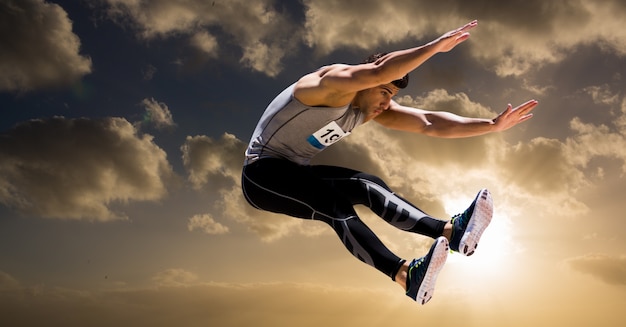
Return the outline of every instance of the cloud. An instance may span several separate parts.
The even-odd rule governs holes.
[[[217,39],[212,35],[205,31],[199,31],[192,36],[190,40],[191,45],[192,45],[206,54],[213,58],[217,58],[218,54],[219,47]]]
[[[549,139],[541,137],[537,137],[527,142],[520,142],[508,148],[501,158],[502,165],[511,168],[506,170],[505,179],[510,182],[514,182],[525,187],[530,192],[541,192],[550,194],[562,190],[577,190],[586,185],[583,173],[579,168],[571,164],[567,149],[563,143],[555,139]]]
[[[346,288],[341,289],[308,284],[284,283],[200,283],[194,274],[180,269],[171,269],[158,274],[153,281],[160,283],[158,288],[124,289],[112,291],[81,291],[49,287],[41,289],[36,297],[26,288],[4,293],[0,300],[1,322],[13,326],[47,326],[56,325],[68,327],[89,326],[95,327],[114,326],[137,326],[168,327],[173,325],[188,326],[202,325],[221,326],[331,326],[341,322],[346,323],[350,322],[360,326],[378,326],[389,319],[394,319],[398,322],[409,319],[411,310],[415,308],[415,304],[403,295],[398,288],[395,296],[383,291],[362,290]],[[436,322],[437,316],[446,307],[429,304],[438,309],[436,313],[423,313],[420,318]],[[381,303],[391,303],[395,305],[383,305],[386,311],[394,314],[381,318]],[[337,315],[337,307],[342,307],[341,315]],[[346,302],[355,304],[346,306]]]
[[[0,203],[26,214],[50,218],[106,221],[126,218],[123,214],[110,211],[109,205],[115,202],[144,201],[155,201],[164,198],[167,193],[166,184],[175,177],[164,151],[153,143],[150,135],[140,135],[129,122],[121,118],[109,118],[97,120],[56,117],[48,120],[33,120],[22,123],[0,136],[0,192]]]
[[[394,291],[366,288],[355,288],[288,282],[258,283],[253,282],[235,283],[202,282],[195,273],[182,269],[168,269],[157,274],[151,279],[157,287],[137,288],[118,288],[114,290],[78,290],[41,286],[35,294],[31,287],[19,287],[4,291],[0,300],[0,321],[11,326],[24,326],[61,325],[67,327],[90,326],[150,326],[154,327],[178,325],[183,326],[208,325],[215,326],[333,326],[338,323],[365,326],[376,326],[391,321],[397,323],[409,320],[417,305],[405,296],[401,290],[390,284]],[[437,321],[446,308],[444,303],[431,302],[431,312],[423,312],[420,316],[423,321]],[[337,315],[337,308],[341,308],[341,314]]]
[[[590,86],[583,89],[584,92],[588,93],[596,104],[604,104],[609,105],[616,104],[619,98],[619,94],[612,93],[608,84],[604,84],[600,86]]]
[[[149,39],[174,37],[190,35],[191,45],[214,59],[221,51],[230,51],[221,45],[236,45],[241,54],[240,62],[251,69],[276,77],[283,69],[281,62],[303,50],[302,45],[310,47],[316,55],[326,55],[340,49],[366,49],[372,53],[383,47],[411,40],[418,46],[475,18],[480,20],[478,28],[473,31],[471,41],[465,47],[473,57],[500,76],[520,76],[547,64],[560,62],[579,46],[596,45],[619,56],[626,56],[626,34],[618,23],[626,11],[619,1],[607,1],[599,3],[583,3],[573,0],[554,5],[538,0],[495,3],[488,1],[426,3],[422,1],[400,0],[390,6],[375,0],[363,0],[335,1],[331,0],[303,1],[304,21],[299,23],[292,20],[288,11],[275,5],[269,0],[250,3],[245,1],[213,2],[197,0],[156,1],[142,2],[131,0],[106,0],[109,16],[122,24],[133,26],[141,38]],[[532,86],[535,91],[541,90],[542,86]],[[534,17],[531,23],[526,17]]]
[[[298,43],[299,27],[290,21],[286,12],[279,12],[273,2],[268,0],[251,2],[243,0],[230,1],[178,0],[163,0],[144,2],[129,0],[107,0],[109,17],[125,25],[129,24],[134,27],[141,38],[148,39],[176,37],[182,35],[191,35],[190,41],[192,45],[214,59],[222,49],[221,44],[235,44],[242,53],[240,63],[256,71],[262,72],[270,76],[275,76],[282,70],[281,61]]]
[[[625,119],[626,115],[623,115],[617,119],[615,126],[602,125],[597,125],[585,123],[579,118],[575,117],[570,122],[570,127],[575,134],[566,140],[567,152],[570,161],[574,164],[583,168],[586,168],[590,161],[595,158],[607,158],[616,159],[622,162],[622,172],[626,174],[626,126],[622,126],[619,122]]]
[[[72,32],[72,23],[63,9],[58,5],[38,0],[8,0],[0,2],[0,57],[0,91],[28,91],[45,88],[69,86],[91,72],[91,59],[79,53],[81,43],[77,35]]]
[[[398,193],[429,214],[442,219],[449,219],[451,212],[447,212],[444,195],[448,197],[464,197],[469,194],[474,194],[489,181],[497,179],[493,166],[501,151],[508,146],[499,134],[472,138],[456,139],[441,139],[387,129],[375,123],[369,123],[354,130],[351,136],[327,149],[314,159],[314,163],[344,166],[374,174],[382,178]],[[403,96],[395,100],[407,106],[437,110],[443,110],[463,115],[477,117],[495,117],[496,113],[478,103],[472,102],[465,93],[451,94],[444,90],[438,89],[421,96]]]
[[[148,64],[142,68],[141,73],[143,77],[143,80],[148,81],[152,80],[157,72],[157,68],[155,66]]]
[[[188,136],[184,144],[181,148],[183,155],[183,162],[189,174],[188,178],[192,185],[196,189],[201,189],[207,185],[211,189],[219,189],[226,188],[239,183],[246,145],[232,134],[224,133],[218,141],[206,136]]]
[[[307,44],[323,54],[342,48],[373,49],[396,42],[436,37],[473,19],[479,19],[479,26],[471,32],[472,36],[467,46],[474,58],[484,63],[500,76],[519,76],[545,64],[559,62],[578,46],[594,44],[620,56],[626,55],[626,32],[618,24],[626,11],[619,1],[590,2],[570,1],[561,2],[557,5],[538,0],[499,2],[487,1],[457,2],[443,1],[435,3],[409,0],[397,1],[391,7],[377,0],[357,1],[308,0],[304,2],[306,8],[305,39]],[[431,40],[426,39],[416,46]]]
[[[19,281],[12,276],[5,272],[0,270],[0,292],[5,291],[10,291],[20,289],[21,285]]]
[[[576,117],[571,119],[569,136],[562,140],[538,137],[522,142],[511,144],[506,141],[506,135],[523,129],[525,125],[518,126],[512,130],[501,133],[465,139],[446,140],[384,130],[370,131],[366,138],[358,141],[363,148],[362,152],[375,153],[378,158],[388,158],[386,163],[382,162],[378,164],[395,185],[420,185],[423,194],[455,192],[440,186],[448,183],[450,176],[463,176],[457,187],[471,183],[471,177],[476,176],[487,182],[505,185],[516,190],[516,197],[526,203],[535,203],[545,215],[578,216],[588,213],[590,208],[578,198],[578,192],[586,187],[594,187],[594,182],[587,170],[592,161],[600,164],[605,160],[619,160],[622,164],[622,171],[626,173],[626,131],[622,122],[626,120],[625,101],[615,94],[603,92],[610,100],[614,112],[618,113],[613,121],[607,125],[587,123]],[[405,96],[397,100],[407,105],[429,109],[450,111],[465,116],[491,118],[500,110],[493,110],[471,100],[464,93],[450,94],[443,90],[434,90],[420,97]],[[429,181],[423,182],[412,172],[420,172]],[[351,137],[347,142],[358,140]],[[533,124],[532,120],[523,124]],[[588,93],[593,98],[595,93]],[[541,115],[541,108],[536,114]],[[411,190],[406,187],[403,191]]]
[[[517,217],[527,212],[538,219],[546,217],[580,217],[590,212],[590,207],[579,198],[579,190],[595,186],[593,178],[603,171],[595,170],[593,175],[587,172],[589,161],[608,158],[626,161],[626,139],[620,116],[611,127],[584,123],[578,118],[571,119],[571,134],[563,140],[539,137],[523,142],[507,143],[507,134],[524,129],[523,125],[507,132],[463,139],[441,139],[388,130],[374,123],[359,127],[350,137],[326,150],[313,160],[313,164],[330,164],[349,167],[374,174],[382,178],[398,193],[431,215],[445,220],[459,208],[451,206],[456,200],[474,194],[480,188],[489,186],[498,197],[499,208],[505,216]],[[211,217],[224,217],[244,225],[268,242],[288,235],[299,234],[313,236],[323,234],[330,230],[325,226],[308,224],[300,220],[256,210],[247,204],[241,194],[239,178],[245,143],[226,133],[219,141],[202,136],[188,138],[184,157],[190,180],[195,187],[217,195],[219,199],[214,204]],[[498,111],[474,102],[464,93],[451,94],[439,88],[420,96],[407,96],[397,99],[401,103],[412,106],[438,110],[444,110],[467,116],[488,118],[495,117]]]
[[[189,219],[188,224],[188,230],[193,231],[197,229],[203,231],[204,233],[212,235],[225,234],[229,232],[229,228],[215,221],[211,215],[207,214],[201,215],[195,215]]]
[[[530,202],[540,207],[544,215],[554,214],[569,216],[582,215],[590,210],[574,196],[578,189],[589,184],[581,167],[571,162],[569,145],[556,139],[536,138],[524,143],[507,144],[503,133],[455,140],[433,138],[389,130],[373,123],[356,129],[350,137],[326,150],[313,160],[313,164],[330,164],[349,167],[377,175],[382,178],[399,194],[433,216],[448,219],[451,214],[447,200],[471,196],[480,188],[491,185],[511,212],[523,212]],[[183,160],[189,173],[189,180],[195,188],[218,196],[209,217],[223,217],[239,223],[257,234],[265,241],[272,241],[288,235],[299,234],[314,236],[329,232],[327,226],[313,224],[296,219],[253,209],[242,196],[240,186],[241,165],[246,144],[229,134],[224,134],[220,140],[214,140],[205,136],[188,137],[183,148]],[[417,107],[440,109],[467,116],[480,117],[496,117],[496,112],[470,100],[466,93],[450,94],[443,90],[434,90],[420,97],[406,96],[397,100],[401,103]]]
[[[626,131],[626,96],[624,96],[621,103],[620,112],[621,115],[614,121],[615,125],[623,131]]]
[[[222,190],[220,199],[215,202],[215,208],[219,213],[220,216],[233,220],[259,236],[262,241],[267,242],[273,242],[289,235],[297,235],[316,236],[331,230],[325,224],[317,222],[313,222],[270,212],[259,210],[249,205],[243,196],[240,184],[229,189]]]
[[[321,54],[327,54],[339,48],[345,48],[354,47],[364,49],[371,49],[383,45],[401,41],[408,37],[419,38],[432,31],[431,20],[421,19],[419,14],[420,4],[413,1],[396,1],[392,7],[383,2],[366,0],[366,1],[353,0],[347,1],[316,1],[304,0],[306,18],[305,27],[305,40],[307,44]]]
[[[198,281],[198,276],[191,272],[187,271],[183,269],[168,269],[158,273],[151,279],[159,286],[170,287],[178,287],[192,285]]]
[[[418,319],[421,324],[445,326],[495,326],[504,322],[511,327],[546,324],[559,325],[622,325],[623,318],[615,314],[622,304],[621,293],[601,301],[590,301],[579,288],[558,289],[554,292],[548,292],[545,300],[538,299],[530,289],[510,295],[515,288],[504,292],[488,291],[476,302],[476,294],[465,297],[440,285],[434,298],[425,306],[420,306],[405,296],[398,286],[387,284],[385,288],[366,286],[360,288],[304,283],[276,282],[270,283],[236,283],[200,282],[195,274],[181,269],[169,269],[156,275],[154,281],[167,283],[158,287],[138,288],[125,288],[105,291],[79,290],[41,286],[35,294],[32,288],[24,287],[3,292],[0,302],[1,321],[11,326],[54,326],[77,327],[133,326],[168,327],[173,325],[186,326],[336,326],[340,325],[371,327],[385,325],[398,325]],[[446,297],[463,304],[454,309],[458,314],[448,315],[450,304]],[[506,300],[510,305],[499,305]],[[485,311],[485,301],[490,309]]]
[[[612,256],[604,254],[590,254],[583,256],[570,259],[566,261],[569,266],[576,271],[589,275],[611,285],[626,285],[626,256]]]
[[[584,171],[584,167],[576,162],[572,154],[588,146],[573,138],[571,144],[560,140],[539,137],[512,145],[506,141],[506,135],[516,130],[464,139],[442,139],[388,130],[374,123],[358,128],[350,137],[327,150],[331,155],[321,154],[322,159],[319,163],[342,165],[372,173],[381,177],[397,192],[431,215],[444,219],[457,212],[450,212],[452,203],[487,186],[498,196],[498,204],[510,214],[517,216],[532,208],[542,208],[540,212],[532,212],[535,217],[551,216],[568,217],[584,215],[589,212],[589,208],[577,198],[577,191],[591,184]],[[451,94],[443,90],[434,90],[422,96],[414,97],[406,96],[396,100],[406,105],[435,110],[443,110],[466,116],[489,118],[495,117],[498,112],[470,100],[464,93]],[[597,154],[588,152],[581,161],[592,160]]]
[[[466,167],[479,166],[489,160],[489,152],[495,146],[492,142],[501,142],[492,136],[456,139],[452,140],[426,137],[400,137],[401,144],[411,157],[421,162],[425,161],[439,165],[462,165]],[[467,117],[494,118],[497,113],[471,100],[467,94],[463,93],[451,94],[442,89],[435,89],[422,96],[411,97],[407,96],[397,99],[399,103],[412,107],[441,111],[446,111]],[[390,135],[408,136],[404,133],[394,133]],[[411,151],[419,147],[420,151]]]
[[[210,217],[220,216],[239,223],[258,235],[265,241],[273,241],[282,237],[293,231],[298,231],[297,227],[301,224],[301,220],[258,210],[249,205],[243,196],[240,181],[246,144],[231,134],[225,133],[218,141],[206,136],[188,136],[186,142],[181,148],[183,155],[183,162],[188,173],[188,178],[193,188],[218,197],[218,200],[213,203],[212,214],[206,214]]]
[[[164,103],[156,101],[154,98],[146,98],[142,100],[141,104],[146,111],[143,121],[140,123],[144,123],[153,125],[156,129],[161,130],[174,128],[176,125],[173,120],[172,115],[167,105]]]

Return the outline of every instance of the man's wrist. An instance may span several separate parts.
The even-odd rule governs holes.
[[[441,48],[440,43],[441,39],[440,38],[433,40],[424,45],[425,50],[428,51],[432,52],[433,54],[442,52],[441,51]]]

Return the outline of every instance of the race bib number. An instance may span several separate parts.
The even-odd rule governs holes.
[[[328,146],[338,141],[344,137],[350,134],[349,132],[344,132],[338,124],[334,120],[319,130],[308,137],[307,140],[310,144],[319,149],[323,149]]]

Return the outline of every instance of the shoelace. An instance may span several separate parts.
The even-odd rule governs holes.
[[[414,266],[412,267],[416,268],[420,266],[425,260],[425,257],[422,257],[418,259],[417,260]]]
[[[419,267],[423,264],[426,259],[425,257],[422,257],[418,259],[417,260],[411,269],[411,271],[409,273],[409,278],[413,277],[411,273],[413,269],[419,269]]]
[[[454,215],[451,220],[452,223],[454,223],[456,219],[461,219],[461,223],[465,222],[463,221],[465,217],[465,212],[461,213],[459,213]]]

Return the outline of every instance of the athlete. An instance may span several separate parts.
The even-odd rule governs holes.
[[[242,176],[242,190],[247,201],[255,208],[300,218],[323,221],[333,228],[345,246],[354,256],[385,274],[402,287],[408,296],[422,305],[432,298],[437,276],[445,262],[450,249],[467,256],[473,254],[484,230],[491,221],[493,209],[492,199],[488,189],[480,190],[466,211],[449,219],[443,220],[432,217],[396,194],[378,177],[362,172],[342,167],[310,164],[310,160],[318,153],[349,134],[356,127],[372,120],[388,128],[436,137],[455,138],[475,136],[505,130],[531,118],[538,101],[532,100],[514,108],[510,105],[494,119],[472,118],[441,111],[431,111],[403,106],[391,99],[400,90],[408,85],[408,73],[437,53],[449,51],[470,37],[468,31],[478,25],[475,20],[422,46],[376,55],[358,65],[332,64],[305,75],[281,92],[268,106],[257,124],[246,152]],[[356,204],[365,205],[384,220],[399,229],[431,237],[435,240],[429,251],[422,257],[408,261],[393,254],[362,221],[353,209]]]

